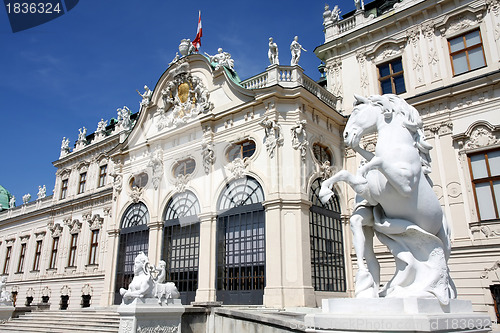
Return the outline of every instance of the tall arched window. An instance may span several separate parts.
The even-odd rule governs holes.
[[[142,203],[137,203],[128,207],[122,218],[120,225],[120,234],[118,255],[116,275],[115,286],[115,304],[120,304],[122,299],[119,293],[120,288],[127,288],[133,277],[134,259],[141,251],[147,254],[149,237],[149,229],[147,225],[149,221],[149,213],[147,207]]]
[[[217,269],[216,290],[217,300],[229,304],[262,304],[265,284],[265,215],[262,203],[264,199],[264,193],[259,183],[253,177],[246,177],[227,184],[220,196],[218,203],[219,212],[217,227]]]
[[[320,179],[316,179],[311,186],[311,195],[310,199],[312,203],[310,210],[310,237],[311,259],[312,285],[316,291],[323,291],[342,292],[346,290],[345,266],[343,242],[343,235],[341,218],[340,213],[341,211],[338,196],[335,194],[325,205],[320,201],[319,194],[321,183]]]
[[[199,248],[200,226],[198,215],[200,211],[200,206],[196,197],[192,192],[187,191],[175,195],[170,199],[165,210],[164,219],[164,230],[162,258],[166,263],[167,281],[171,281],[175,283],[181,295],[182,304],[189,304],[195,300],[195,295],[198,285]]]

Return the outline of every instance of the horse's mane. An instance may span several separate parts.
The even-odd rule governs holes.
[[[423,123],[419,113],[414,107],[410,105],[402,98],[393,94],[387,94],[383,95],[373,95],[366,99],[356,97],[356,105],[364,103],[369,103],[382,109],[382,112],[386,118],[399,114],[404,117],[403,125],[412,135],[415,142],[415,146],[418,150],[420,157],[422,168],[425,175],[429,174],[431,171],[430,161],[431,163],[430,151],[432,147],[429,143],[425,141],[425,136],[423,130]]]

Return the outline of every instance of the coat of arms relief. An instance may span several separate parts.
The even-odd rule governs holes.
[[[178,67],[173,70],[175,77],[170,81],[166,85],[162,92],[163,107],[160,107],[157,111],[158,118],[157,125],[159,131],[168,128],[177,127],[188,122],[190,119],[194,119],[201,113],[209,112],[214,108],[213,103],[209,102],[209,91],[204,85],[201,79],[191,75],[189,72],[189,66],[186,62],[178,65]]]

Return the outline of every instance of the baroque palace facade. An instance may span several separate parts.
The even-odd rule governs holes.
[[[0,269],[8,278],[8,287],[15,295],[17,304],[50,303],[51,308],[105,307],[121,302],[116,292],[130,281],[134,257],[143,250],[153,264],[166,260],[168,279],[176,283],[184,303],[221,301],[225,304],[259,304],[269,307],[319,306],[321,298],[350,297],[353,293],[354,263],[348,221],[355,195],[342,183],[335,188],[337,194],[324,206],[317,197],[321,180],[344,168],[355,172],[360,158],[342,146],[342,131],[356,93],[365,96],[386,93],[397,93],[418,109],[423,118],[427,139],[432,145],[434,189],[453,228],[453,247],[450,263],[451,274],[457,286],[459,298],[472,300],[475,311],[487,312],[495,323],[498,319],[500,236],[500,5],[498,1],[424,0],[384,1],[378,0],[368,3],[357,2],[357,10],[340,18],[338,8],[326,8],[323,16],[325,42],[314,51],[323,62],[324,77],[318,84],[305,75],[299,66],[271,65],[261,74],[240,82],[226,53],[220,52],[220,58],[192,54],[176,59],[162,75],[153,91],[146,87],[139,112],[133,114],[125,107],[119,111],[118,120],[101,121],[93,134],[82,131],[72,151],[63,139],[60,158],[53,163],[57,169],[54,194],[0,212]],[[382,268],[382,277],[392,276],[393,257],[379,244],[375,245]],[[376,137],[365,139],[364,148],[374,149]]]

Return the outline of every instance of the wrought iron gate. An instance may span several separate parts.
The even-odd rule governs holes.
[[[164,216],[164,229],[162,259],[166,262],[167,281],[171,281],[175,283],[180,293],[182,304],[189,304],[195,300],[196,291],[198,287],[199,249],[200,229],[200,225],[198,215],[200,211],[199,203],[196,196],[190,190],[174,195],[169,201],[166,208]]]
[[[342,224],[341,220],[339,199],[336,193],[325,205],[320,201],[319,194],[321,182],[318,178],[313,183],[311,187],[311,199],[312,205],[310,209],[310,222],[309,224],[310,230],[311,265],[312,281],[313,286],[316,291],[328,291],[341,292],[346,291],[346,282],[344,256]]]
[[[165,222],[164,230],[163,257],[166,263],[167,276],[166,280],[175,283],[180,293],[182,304],[189,304],[195,300],[196,292],[198,285],[199,248],[200,226],[200,222],[180,225],[178,219],[174,219]]]
[[[232,208],[218,217],[217,232],[217,278],[216,285],[217,300],[227,304],[262,304],[265,284],[265,213],[261,203]]]

